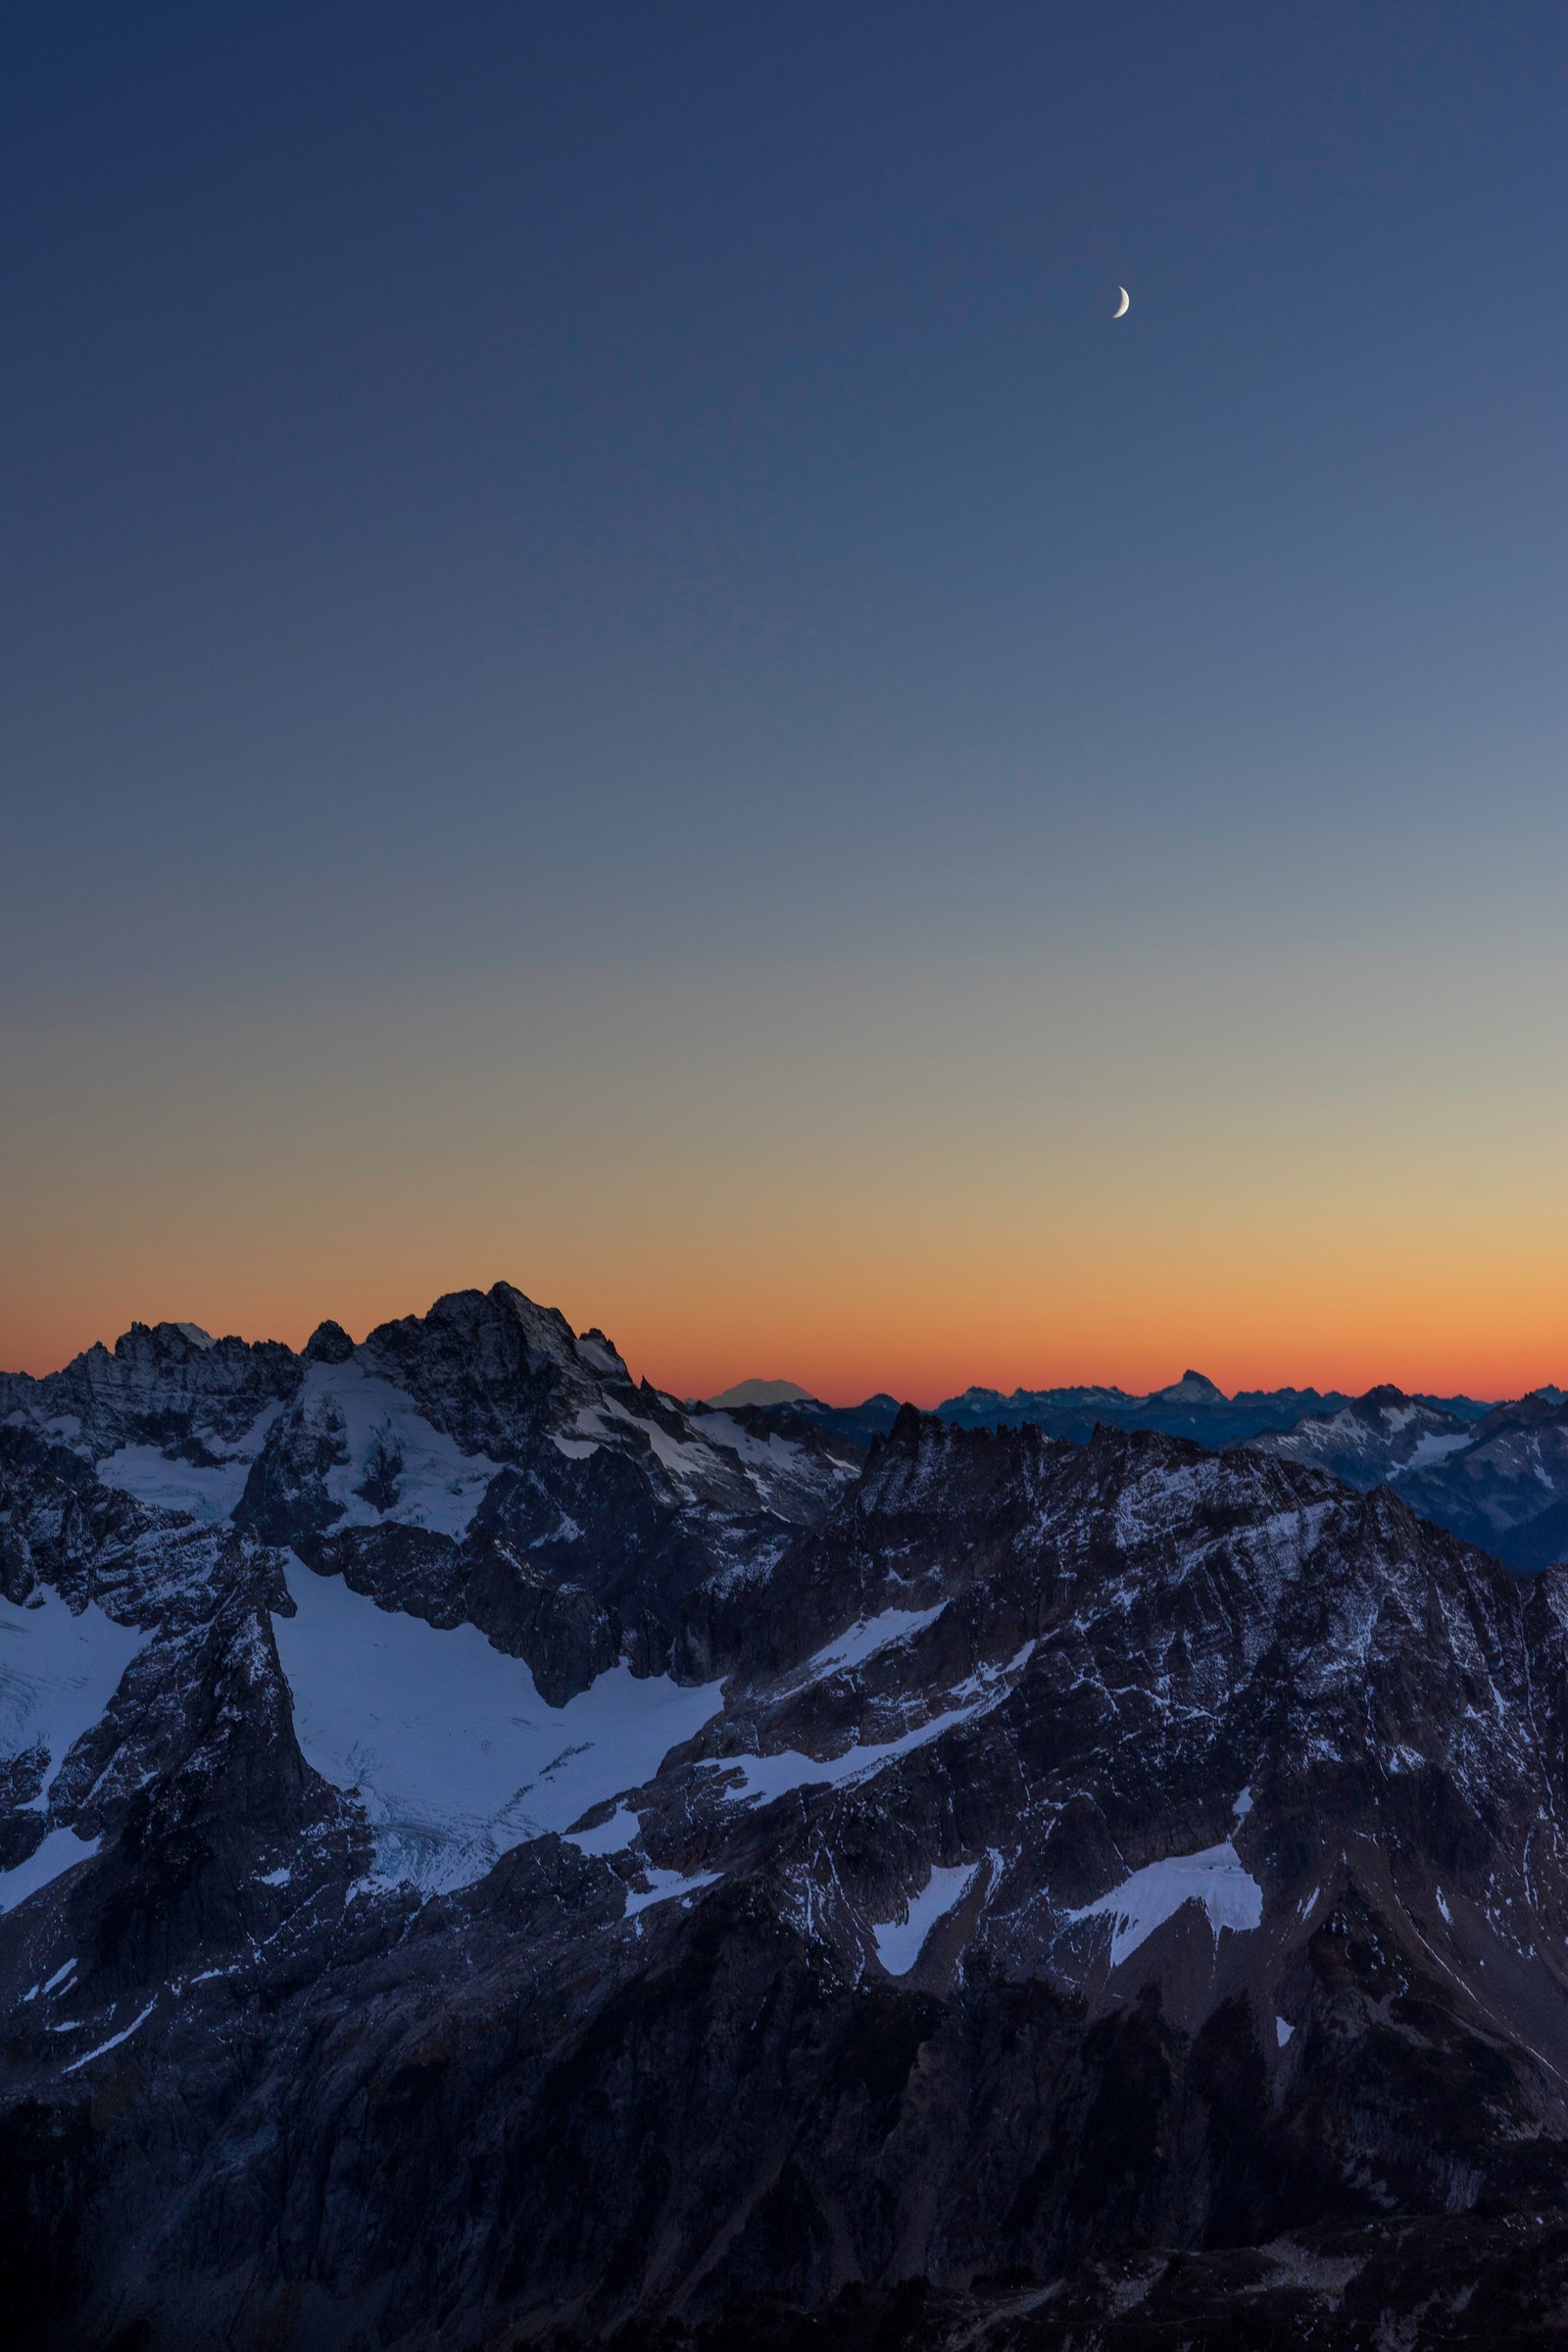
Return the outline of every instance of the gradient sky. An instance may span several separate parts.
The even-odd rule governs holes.
[[[1415,1385],[1499,1396],[1568,1375],[1567,106],[1562,12],[1530,5],[966,5],[106,7],[18,0],[0,36],[0,1363],[42,1370],[139,1315],[298,1341],[326,1313],[354,1330],[500,1275],[613,1335],[639,1370],[682,1392],[784,1374],[833,1396],[1083,1380]]]

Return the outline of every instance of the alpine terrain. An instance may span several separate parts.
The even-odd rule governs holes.
[[[1544,1391],[1480,1412],[1405,1396],[1394,1387],[1381,1387],[1335,1412],[1305,1416],[1289,1432],[1265,1434],[1252,1441],[1263,1452],[1320,1466],[1361,1489],[1387,1483],[1425,1514],[1527,1573],[1568,1559],[1568,1400],[1556,1390]]]
[[[1493,1554],[1538,1461],[1558,1476],[1549,1398],[1466,1421],[1381,1392],[1228,1452],[1153,1428],[966,1427],[906,1407],[867,1446],[800,1400],[689,1406],[635,1382],[612,1344],[498,1284],[351,1340],[328,1322],[300,1353],[164,1323],[0,1391],[0,2298],[8,2343],[44,2352],[496,2352],[518,2345],[1022,2352],[1555,2344],[1568,2325],[1568,1578],[1515,1573]],[[1436,1484],[1468,1536],[1422,1517]]]

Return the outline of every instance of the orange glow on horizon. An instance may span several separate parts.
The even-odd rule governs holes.
[[[1540,1080],[1559,1047],[1555,997],[1524,989],[1506,1025],[1471,1004],[1462,969],[1313,955],[1269,973],[1198,964],[1182,974],[1081,965],[825,973],[794,986],[582,991],[518,1011],[509,1001],[257,1019],[242,1036],[192,1020],[37,1038],[28,1084],[49,1112],[20,1126],[4,1199],[9,1250],[0,1276],[0,1368],[46,1372],[139,1317],[301,1344],[323,1316],[361,1338],[376,1324],[499,1278],[612,1338],[634,1370],[675,1395],[713,1394],[748,1376],[788,1378],[837,1403],[883,1390],[928,1406],[962,1389],[1104,1385],[1144,1394],[1198,1368],[1224,1389],[1314,1386],[1358,1394],[1377,1384],[1499,1399],[1568,1378],[1568,1220],[1561,1211],[1568,1094]],[[424,1088],[417,1119],[405,1111],[413,1069]]]
[[[1099,1385],[1145,1395],[1197,1368],[1226,1392],[1304,1386],[1359,1394],[1385,1380],[1410,1391],[1503,1399],[1561,1379],[1568,1368],[1562,1317],[1538,1279],[1519,1266],[1451,1271],[1441,1285],[1411,1267],[1344,1267],[1336,1281],[1323,1265],[1230,1271],[1226,1282],[1198,1260],[1157,1280],[1148,1253],[1118,1281],[1087,1262],[1052,1281],[962,1283],[950,1266],[913,1285],[873,1264],[811,1287],[785,1268],[689,1288],[674,1274],[620,1267],[620,1278],[584,1279],[585,1269],[510,1267],[505,1276],[543,1305],[561,1305],[575,1329],[604,1327],[637,1375],[677,1396],[715,1395],[745,1377],[789,1378],[830,1403],[852,1404],[880,1390],[928,1407],[975,1384],[1001,1391]],[[279,1339],[298,1348],[324,1315],[343,1323],[356,1339],[398,1314],[423,1313],[444,1290],[488,1287],[489,1269],[465,1282],[463,1268],[406,1281],[321,1267],[308,1280],[296,1264],[284,1280],[192,1279],[189,1267],[103,1288],[117,1308],[106,1316],[81,1283],[66,1296],[29,1297],[5,1325],[3,1369],[48,1373],[96,1341],[109,1345],[133,1320],[190,1320],[219,1335]]]

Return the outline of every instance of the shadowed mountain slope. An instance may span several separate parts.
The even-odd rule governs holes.
[[[636,2332],[863,2344],[1064,2343],[1062,2329],[1224,2327],[1259,2312],[1407,2314],[1458,2262],[1490,2267],[1492,2326],[1526,2295],[1498,2229],[1514,2215],[1548,2269],[1568,2192],[1568,1607],[1559,1576],[1523,1585],[1380,1490],[1363,1494],[1294,1461],[1109,1430],[1080,1448],[1032,1430],[970,1432],[908,1411],[807,1524],[743,1494],[701,1415],[681,1420],[491,1293],[470,1343],[397,1325],[356,1363],[488,1477],[466,1530],[416,1566],[373,1495],[350,1388],[307,1379],[352,1358],[318,1348],[254,1452],[238,1527],[172,1513],[35,1457],[0,1472],[10,1732],[0,1926],[0,2277],[18,2342],[45,2347],[474,2347]],[[584,1607],[614,1611],[620,1646],[545,1690],[485,1574],[529,1573],[515,1521],[472,1553],[470,1529],[539,1466],[547,1443],[566,1465],[640,1466],[649,1506],[711,1527],[772,1511],[774,1536],[682,1554],[631,1514],[596,1523]],[[390,1410],[400,1496],[469,1476]],[[301,1498],[291,1545],[270,1542],[281,1496]]]

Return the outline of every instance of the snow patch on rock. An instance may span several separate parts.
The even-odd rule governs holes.
[[[602,1856],[625,1850],[633,1843],[640,1833],[640,1818],[630,1807],[621,1806],[607,1822],[586,1830],[566,1833],[566,1841],[575,1845],[586,1854]]]
[[[1474,1442],[1474,1429],[1467,1428],[1456,1432],[1427,1432],[1422,1435],[1409,1458],[1395,1470],[1392,1477],[1398,1479],[1416,1471],[1428,1468]]]
[[[71,1829],[57,1828],[49,1832],[31,1855],[11,1870],[0,1874],[0,1912],[8,1912],[79,1862],[88,1860],[98,1852],[99,1839],[82,1839]]]
[[[93,1602],[75,1617],[58,1592],[43,1587],[41,1601],[23,1607],[0,1601],[0,1754],[19,1755],[40,1744],[49,1752],[44,1788],[25,1809],[44,1810],[49,1784],[77,1739],[100,1721],[125,1671],[148,1638],[141,1631],[120,1625]]]
[[[62,2072],[66,2075],[72,2075],[124,2042],[147,2021],[156,2006],[156,1995],[126,2027],[65,2067]]]
[[[1248,1933],[1261,1925],[1262,1890],[1244,1866],[1230,1838],[1219,1844],[1189,1855],[1159,1860],[1132,1874],[1122,1885],[1067,1916],[1075,1922],[1103,1917],[1112,1920],[1111,1967],[1116,1967],[1186,1903],[1195,1900],[1203,1906],[1216,1941],[1222,1929]]]
[[[873,1933],[878,1958],[884,1969],[894,1976],[906,1975],[914,1966],[933,1928],[955,1908],[968,1890],[980,1866],[976,1864],[933,1867],[927,1886],[909,1899],[906,1919],[874,1926]]]
[[[710,1871],[697,1873],[688,1878],[674,1871],[645,1865],[643,1874],[651,1884],[646,1891],[628,1890],[624,1917],[630,1919],[648,1907],[679,1895],[689,1897],[702,1888],[716,1882],[723,1874]]]
[[[337,1788],[357,1790],[376,1837],[375,1880],[384,1885],[410,1881],[427,1892],[449,1891],[479,1880],[510,1847],[549,1831],[561,1832],[594,1806],[652,1778],[669,1749],[691,1738],[719,1709],[720,1686],[684,1687],[663,1676],[639,1680],[621,1663],[557,1710],[541,1699],[527,1664],[497,1649],[470,1624],[439,1630],[415,1617],[383,1610],[335,1577],[317,1577],[291,1556],[286,1578],[298,1614],[273,1619],[279,1654],[293,1696],[296,1737],[311,1765]]]
[[[768,1801],[808,1786],[839,1786],[867,1776],[997,1707],[1010,1692],[1012,1676],[1027,1660],[1035,1646],[1028,1642],[1004,1667],[982,1669],[950,1694],[962,1702],[887,1741],[878,1743],[853,1742],[838,1756],[818,1759],[792,1748],[768,1753],[740,1753],[700,1759],[702,1768],[739,1777],[739,1786],[726,1786],[722,1794],[736,1802]]]
[[[922,1610],[890,1608],[846,1630],[809,1657],[801,1672],[809,1679],[821,1679],[856,1665],[888,1645],[909,1639],[942,1616],[948,1602],[944,1600]]]

